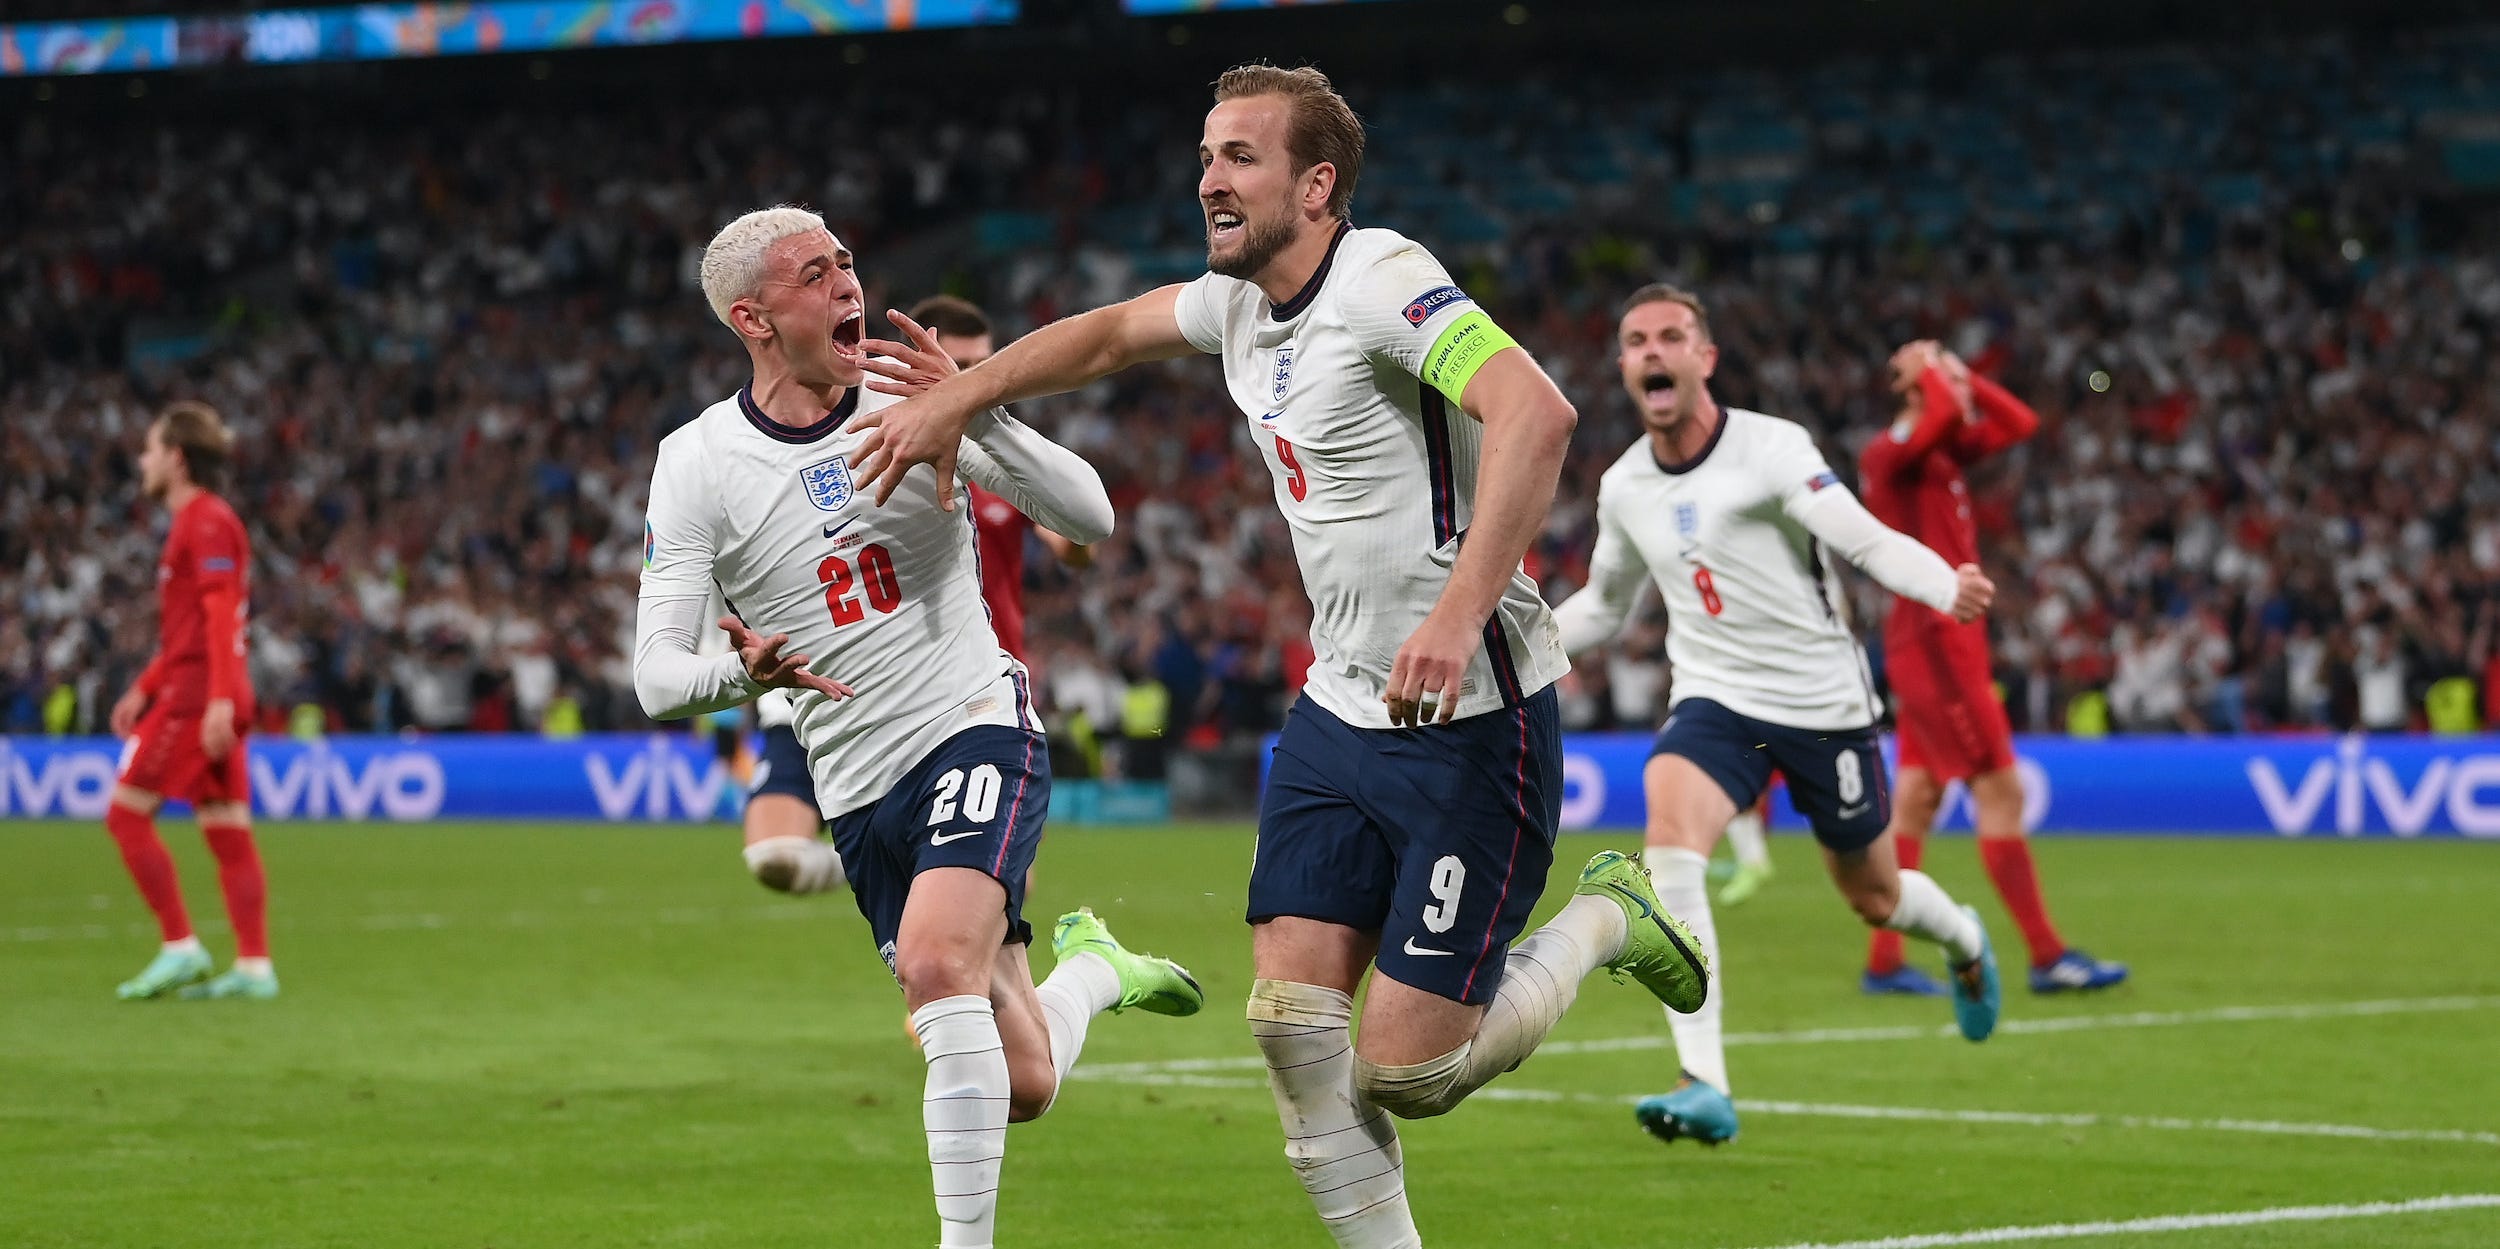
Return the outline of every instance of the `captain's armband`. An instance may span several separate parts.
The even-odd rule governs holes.
[[[1452,403],[1461,403],[1466,387],[1486,361],[1504,349],[1518,344],[1480,309],[1470,309],[1460,315],[1445,328],[1426,354],[1418,374],[1422,381],[1448,397]]]

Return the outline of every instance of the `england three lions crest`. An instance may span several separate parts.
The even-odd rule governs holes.
[[[853,497],[853,485],[844,456],[836,456],[799,469],[799,473],[810,501],[821,510],[830,512],[840,510]]]
[[[1294,346],[1289,343],[1278,347],[1274,356],[1271,384],[1271,405],[1281,407],[1288,393],[1294,362]]]

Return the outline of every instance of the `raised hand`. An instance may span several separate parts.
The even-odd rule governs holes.
[[[867,382],[869,390],[906,397],[918,395],[959,371],[952,358],[941,349],[934,333],[900,312],[889,308],[885,316],[902,331],[908,342],[871,338],[862,345],[869,355],[861,367],[885,380]]]
[[[898,312],[887,312],[919,345],[904,347],[898,342],[880,342],[879,347],[894,347],[895,363],[872,360],[863,366],[889,382],[869,384],[887,395],[911,395],[897,405],[853,416],[845,429],[869,432],[849,473],[881,508],[914,465],[933,465],[938,472],[938,507],[955,511],[955,454],[963,445],[963,432],[973,426],[973,405],[949,397],[938,383],[956,374],[952,359],[941,375],[932,375],[936,362],[924,362],[925,354],[945,361],[945,352],[938,352],[938,338]]]
[[[735,615],[723,615],[716,624],[729,634],[749,678],[765,688],[806,689],[821,693],[837,701],[851,696],[856,692],[850,687],[808,670],[809,657],[800,654],[782,655],[781,650],[790,640],[787,634],[761,635],[749,628]]]

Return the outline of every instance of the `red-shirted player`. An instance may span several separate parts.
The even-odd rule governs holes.
[[[1995,693],[1985,622],[1959,623],[1918,603],[1895,599],[1884,627],[1885,665],[1894,694],[1900,753],[1892,825],[1902,867],[1916,867],[1947,782],[1964,780],[1973,800],[1979,855],[2000,897],[2025,935],[2034,992],[2105,988],[2127,979],[2127,968],[2066,946],[2048,916],[2022,822],[2024,798],[2005,710]],[[1869,442],[1861,455],[1861,495],[1874,515],[1957,565],[1979,562],[1978,541],[1962,467],[2030,438],[2039,421],[2029,406],[1930,341],[1904,345],[1891,360],[1891,384],[1902,406],[1892,427]],[[1942,994],[1943,986],[1903,962],[1899,935],[1879,931],[1872,940],[1862,987],[1869,993]]]
[[[255,705],[244,658],[250,560],[246,528],[219,494],[233,440],[213,408],[192,401],[170,405],[149,428],[139,462],[143,492],[169,509],[173,522],[157,570],[161,646],[152,662],[111,711],[111,729],[125,739],[124,764],[107,813],[106,824],[140,892],[158,920],[164,944],[154,961],[117,991],[126,1000],[153,998],[178,989],[185,998],[273,998],[279,992],[266,941],[266,883],[250,830],[246,736]],[[154,826],[154,816],[168,797],[192,804],[214,857],[238,951],[231,970],[211,980],[211,958],[191,928],[173,864]]]

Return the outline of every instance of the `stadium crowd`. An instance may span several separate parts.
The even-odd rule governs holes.
[[[1533,84],[1466,103],[1347,84],[1376,127],[1357,214],[1429,242],[1579,403],[1583,424],[1533,569],[1557,599],[1582,575],[1598,474],[1638,433],[1611,361],[1614,300],[1642,280],[1675,275],[1703,294],[1722,352],[1718,396],[1807,423],[1841,471],[1891,414],[1881,366],[1894,343],[1936,336],[2039,408],[2041,436],[1975,478],[2003,687],[2017,727],[2047,732],[2452,727],[2500,716],[2499,237],[2459,208],[2498,181],[2471,135],[2500,132],[2500,95],[2467,68],[2500,40],[2482,28],[2386,47],[2342,43],[1891,67],[1694,79],[1625,112],[1611,83]],[[0,729],[90,732],[145,659],[160,517],[137,494],[132,457],[152,407],[179,394],[215,402],[243,435],[236,500],[256,541],[251,665],[268,727],[443,731],[636,726],[628,672],[643,490],[657,437],[739,385],[741,361],[695,291],[694,260],[717,223],[759,202],[810,201],[859,249],[876,308],[928,293],[881,285],[904,269],[976,297],[1017,328],[1188,274],[1194,104],[1007,93],[933,132],[893,126],[866,89],[777,111],[667,101],[525,116],[445,105],[396,125],[296,113],[247,130],[220,120],[135,116],[122,142],[71,139],[36,114],[13,118],[0,198],[0,508]],[[1037,406],[1031,418],[1102,466],[1123,524],[1083,574],[1031,560],[1030,637],[1053,702],[1111,729],[1136,685],[1161,685],[1175,733],[1202,744],[1271,729],[1310,660],[1304,607],[1267,476],[1207,361],[1181,361]],[[1572,727],[1650,727],[1663,709],[1662,621],[1654,611],[1566,686]],[[864,151],[801,159],[780,139],[804,131],[858,137]],[[1860,620],[1871,627],[1882,603],[1860,583]]]

